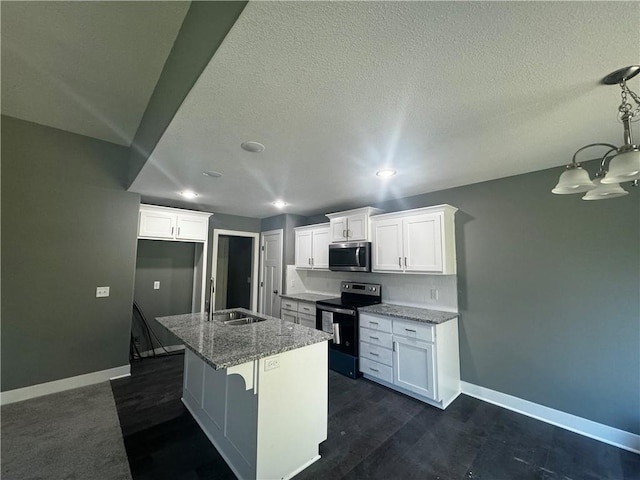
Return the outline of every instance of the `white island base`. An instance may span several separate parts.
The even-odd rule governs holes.
[[[183,402],[210,440],[238,478],[271,480],[291,478],[319,459],[318,446],[327,436],[328,386],[328,349],[325,341],[223,369],[215,370],[189,349],[185,350]]]

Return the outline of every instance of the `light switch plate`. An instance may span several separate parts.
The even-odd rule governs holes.
[[[265,360],[265,371],[276,369],[280,367],[280,360],[278,356],[276,357],[269,358]]]
[[[153,289],[156,290],[160,289],[160,281],[154,281],[153,285]]]
[[[109,297],[110,290],[110,286],[105,286],[101,287],[96,287],[96,297],[98,298],[105,297]]]

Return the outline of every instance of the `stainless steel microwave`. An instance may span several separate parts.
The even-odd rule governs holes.
[[[349,243],[334,243],[329,245],[329,269],[333,271],[371,272],[371,242],[351,242]]]

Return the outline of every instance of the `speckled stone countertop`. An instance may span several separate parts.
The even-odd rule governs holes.
[[[317,294],[311,293],[295,293],[293,294],[282,294],[281,298],[299,301],[315,302],[329,299],[338,297],[341,295],[337,294],[332,296],[330,295]]]
[[[411,307],[383,303],[359,308],[359,312],[376,314],[380,315],[426,323],[439,324],[458,317],[458,313],[441,311],[421,308]]]
[[[217,320],[207,321],[207,312],[155,318],[161,325],[176,336],[192,351],[215,369],[222,369],[328,340],[332,338],[330,334],[269,316],[253,313],[246,309],[237,308],[233,311],[241,311],[267,320],[240,326],[229,326]],[[230,310],[219,310],[223,312]]]

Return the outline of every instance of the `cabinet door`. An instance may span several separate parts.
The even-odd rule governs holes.
[[[368,240],[367,229],[367,224],[368,218],[366,214],[362,213],[363,214],[352,215],[347,217],[347,235],[348,241],[364,241]]]
[[[422,214],[408,217],[403,220],[403,234],[404,242],[403,246],[404,254],[403,263],[406,271],[436,272],[442,272],[443,268],[442,243],[442,214]]]
[[[144,210],[140,210],[139,237],[165,238],[174,239],[176,221],[176,215],[158,211]]]
[[[330,242],[330,228],[321,228],[313,231],[312,248],[313,249],[312,256],[312,264],[313,268],[320,268],[329,269],[328,246]]]
[[[316,328],[316,317],[311,315],[300,313],[298,313],[298,323],[303,326],[314,329]]]
[[[331,242],[347,242],[347,217],[338,217],[330,220],[331,238]]]
[[[402,271],[402,219],[385,219],[372,222],[372,269],[375,271]]]
[[[282,310],[281,313],[281,319],[287,321],[294,323],[298,323],[298,321],[297,314],[293,312]]]
[[[295,267],[311,268],[312,248],[312,230],[295,231]]]
[[[434,344],[412,340],[401,337],[393,336],[394,348],[394,384],[415,393],[437,401],[436,383],[435,374],[435,355]]]
[[[177,227],[176,238],[180,240],[202,241],[203,242],[207,240],[208,230],[208,218],[204,218],[195,216],[188,216],[178,215],[177,220]]]

